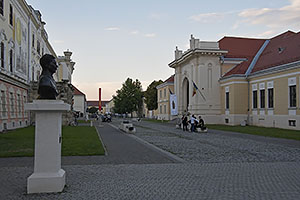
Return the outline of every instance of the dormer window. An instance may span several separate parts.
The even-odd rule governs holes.
[[[282,53],[285,49],[286,48],[280,47],[278,49],[278,53]]]

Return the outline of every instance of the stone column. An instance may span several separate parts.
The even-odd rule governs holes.
[[[35,112],[35,144],[34,167],[34,173],[28,178],[27,183],[27,193],[40,193],[61,192],[65,185],[65,171],[61,167],[61,154],[62,132],[61,133],[62,125],[62,113],[70,110],[70,105],[65,103],[61,100],[35,100],[31,103],[25,104],[25,110],[27,110]]]

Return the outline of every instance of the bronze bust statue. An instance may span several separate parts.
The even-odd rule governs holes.
[[[42,72],[40,78],[39,77],[38,92],[39,95],[38,99],[53,99],[55,100],[58,95],[57,86],[56,88],[56,83],[52,76],[56,71],[58,67],[56,62],[55,57],[49,54],[44,54],[40,60],[40,64],[42,68]]]

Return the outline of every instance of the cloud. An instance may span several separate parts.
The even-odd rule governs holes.
[[[138,35],[139,33],[139,31],[138,30],[134,30],[129,33],[132,35]]]
[[[121,29],[117,27],[108,27],[103,30],[110,31],[119,31]]]
[[[188,18],[194,21],[204,23],[208,23],[218,21],[222,21],[224,19],[225,15],[229,14],[227,13],[201,13],[203,14],[194,15]]]
[[[289,0],[290,4],[286,6],[284,6],[280,8],[270,8],[252,9],[248,9],[244,10],[237,15],[245,20],[244,21],[244,22],[249,23],[253,25],[264,25],[270,28],[278,28],[287,27],[288,29],[292,28],[296,28],[296,29],[300,28],[300,0]]]
[[[151,38],[156,36],[156,34],[154,33],[150,33],[146,34],[143,36],[147,37]]]

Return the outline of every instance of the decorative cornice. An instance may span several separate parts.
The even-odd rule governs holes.
[[[160,89],[167,86],[174,86],[174,83],[166,82],[167,83],[163,83],[157,86],[156,89]]]
[[[234,75],[230,75],[225,77],[221,77],[219,80],[220,83],[221,81],[221,83],[229,80],[244,79],[246,79],[246,75],[244,74],[232,74]]]
[[[175,60],[170,63],[169,62],[169,67],[174,68],[179,64],[185,61],[191,57],[197,54],[206,55],[216,55],[220,56],[224,54],[228,53],[228,51],[215,49],[216,50],[208,49],[201,49],[195,48],[197,49],[189,50],[183,54],[180,58]]]
[[[1,80],[10,84],[20,87],[24,89],[29,89],[30,85],[29,87],[29,84],[22,82],[11,77],[5,74],[1,73],[0,74],[0,80]]]

